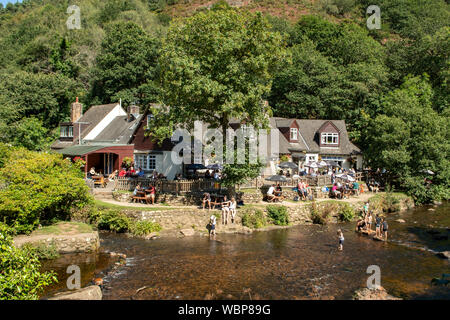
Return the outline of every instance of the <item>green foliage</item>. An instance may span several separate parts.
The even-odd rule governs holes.
[[[245,210],[244,208],[242,215],[242,225],[250,228],[255,229],[261,228],[267,225],[267,219],[263,211],[258,209],[249,209]]]
[[[272,221],[275,225],[285,226],[289,224],[289,215],[286,207],[285,206],[273,205],[268,205],[267,208],[268,216]]]
[[[59,253],[55,244],[53,243],[40,242],[36,244],[32,244],[26,243],[23,247],[29,246],[32,251],[33,249],[36,256],[39,260],[46,260],[55,259],[59,257]]]
[[[340,221],[345,222],[351,221],[353,220],[355,216],[355,212],[353,208],[347,203],[342,203],[340,206],[339,210],[338,215]]]
[[[14,227],[19,233],[30,232],[40,224],[50,223],[56,220],[67,220],[70,216],[71,207],[81,207],[91,201],[87,186],[84,181],[79,167],[57,154],[38,153],[19,148],[11,150],[9,156],[4,160],[4,164],[0,171],[0,220],[8,225]]]
[[[439,196],[448,197],[448,193],[441,193],[442,188],[449,188],[450,178],[448,154],[450,146],[449,140],[450,136],[449,118],[439,115],[432,107],[432,101],[433,91],[429,83],[428,76],[407,78],[400,88],[389,93],[383,99],[384,112],[372,120],[367,133],[370,147],[367,152],[367,157],[371,166],[375,168],[385,168],[387,172],[387,178],[394,187],[406,189],[409,194],[413,196],[415,201],[419,203],[427,202]],[[430,169],[435,175],[430,176],[423,172]],[[383,144],[383,148],[376,147]]]
[[[43,288],[57,281],[55,273],[51,272],[47,272],[43,273],[39,271],[41,266],[37,255],[34,249],[26,246],[21,248],[16,248],[13,244],[12,236],[13,231],[4,224],[0,223],[0,300],[37,300]]]
[[[324,225],[328,223],[330,216],[330,211],[326,210],[320,210],[316,202],[314,200],[310,208],[310,213],[311,219],[314,224],[319,224]]]
[[[161,224],[153,222],[144,220],[142,221],[137,221],[131,224],[130,227],[130,231],[133,235],[138,236],[144,236],[154,232],[158,232],[162,230]]]
[[[127,232],[130,228],[131,222],[130,218],[125,214],[117,210],[114,210],[103,210],[99,211],[95,217],[93,222],[97,223],[99,229],[113,231],[119,233]]]
[[[105,103],[115,102],[121,99],[125,105],[137,103],[145,107],[156,100],[158,94],[158,90],[154,82],[157,72],[157,53],[159,45],[159,41],[148,36],[144,30],[133,22],[129,22],[111,25],[107,28],[106,35],[102,43],[102,49],[96,60],[97,65],[94,71],[94,78],[91,95],[93,100]]]

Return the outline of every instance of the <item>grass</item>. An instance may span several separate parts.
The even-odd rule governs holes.
[[[114,209],[123,210],[144,211],[154,211],[169,210],[173,210],[177,208],[171,208],[166,205],[162,205],[165,207],[136,207],[124,205],[118,205],[109,203],[96,199],[94,202],[97,207],[105,209]]]
[[[62,221],[55,224],[48,226],[43,227],[40,229],[34,231],[31,235],[47,235],[54,234],[58,235],[65,234],[69,232],[80,233],[88,233],[93,232],[93,228],[89,225],[84,223],[78,222],[74,222]]]

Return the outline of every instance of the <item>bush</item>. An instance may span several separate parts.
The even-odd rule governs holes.
[[[54,272],[47,272],[43,273],[39,271],[41,266],[37,255],[34,249],[28,246],[20,248],[14,247],[12,240],[12,232],[10,228],[4,224],[0,223],[0,300],[35,300],[39,299],[39,293],[47,286],[57,281],[56,276]]]
[[[0,170],[0,221],[16,229],[18,233],[28,233],[32,231],[40,224],[48,224],[58,220],[66,220],[70,218],[70,212],[73,207],[82,207],[91,201],[87,186],[83,179],[83,175],[78,165],[74,164],[70,161],[63,159],[62,155],[33,152],[23,149],[12,149],[7,158],[2,160],[3,166]]]
[[[99,229],[104,230],[115,231],[113,232],[121,233],[125,232],[129,230],[131,225],[131,219],[123,213],[119,211],[115,210],[105,210],[103,211],[99,211],[95,219]]]
[[[261,228],[267,225],[267,219],[263,211],[261,210],[255,209],[252,209],[244,211],[242,218],[242,225],[253,229]]]
[[[322,225],[327,224],[330,216],[330,211],[326,209],[324,210],[320,210],[317,205],[315,201],[314,200],[310,208],[311,214],[311,219],[314,224],[320,224]]]
[[[278,225],[285,226],[289,224],[289,217],[286,206],[282,206],[268,205],[267,208],[269,218],[272,220],[275,225]]]
[[[36,244],[32,244],[28,243],[23,246],[26,247],[30,247],[31,250],[34,250],[34,252],[39,260],[46,260],[55,259],[59,257],[59,253],[56,246],[53,242],[49,244],[48,244],[44,242],[40,242]]]
[[[162,230],[162,228],[160,224],[149,221],[139,221],[132,223],[130,227],[130,231],[133,235],[138,236],[144,236],[152,233],[153,232],[158,232]]]
[[[340,221],[345,222],[351,221],[353,220],[355,216],[355,212],[353,208],[347,203],[342,203],[340,206],[338,215]]]

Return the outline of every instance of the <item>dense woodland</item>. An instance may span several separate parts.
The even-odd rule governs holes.
[[[418,202],[449,198],[450,168],[448,157],[450,132],[449,119],[450,14],[449,5],[443,0],[378,0],[382,18],[382,30],[367,30],[366,25],[368,0],[290,0],[282,1],[254,0],[246,7],[235,10],[239,13],[262,11],[261,20],[255,20],[259,27],[267,30],[257,35],[270,35],[272,49],[284,49],[275,56],[281,63],[260,73],[265,82],[258,94],[269,101],[270,111],[274,116],[303,118],[340,119],[346,120],[351,138],[365,153],[367,164],[373,168],[386,168],[393,184],[410,192]],[[144,110],[153,102],[173,103],[173,96],[167,95],[167,89],[173,89],[174,79],[169,78],[174,60],[181,69],[183,62],[176,53],[184,39],[175,35],[179,30],[187,42],[196,36],[195,30],[187,32],[179,26],[188,20],[195,27],[195,16],[218,10],[231,10],[221,1],[209,10],[201,5],[208,1],[154,0],[26,0],[18,4],[9,4],[0,11],[0,141],[35,151],[45,151],[57,134],[58,123],[69,119],[69,106],[77,95],[85,106],[122,100],[125,106],[137,102]],[[67,30],[67,6],[77,4],[81,10],[81,30]],[[230,48],[239,48],[237,36]],[[430,177],[423,170],[431,170],[437,174]],[[220,72],[213,72],[209,78],[220,77]],[[208,52],[203,52],[202,59],[208,60]],[[217,34],[223,31],[217,22]],[[207,31],[214,32],[214,23]],[[211,53],[211,61],[218,57]],[[221,37],[209,38],[219,41]]]

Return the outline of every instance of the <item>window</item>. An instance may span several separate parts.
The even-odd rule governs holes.
[[[135,155],[135,160],[137,167],[148,171],[157,169],[156,168],[156,155]]]
[[[60,137],[73,137],[73,126],[61,126],[60,129]]]
[[[296,128],[291,128],[290,131],[290,140],[297,140],[298,138],[298,129]]]
[[[336,145],[339,143],[339,134],[337,133],[322,133],[321,136],[321,144],[325,144]]]

